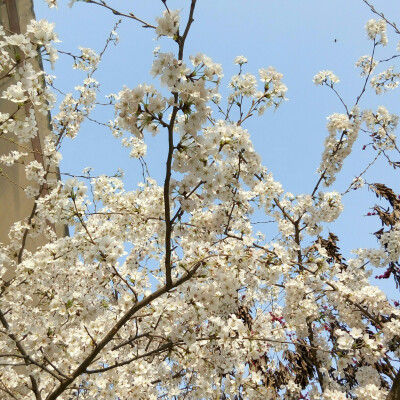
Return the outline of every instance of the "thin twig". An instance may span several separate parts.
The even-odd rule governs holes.
[[[101,0],[98,2],[94,0],[86,0],[87,3],[95,4],[103,7],[110,10],[114,15],[121,16],[135,20],[141,23],[142,23],[144,28],[149,28],[156,29],[155,25],[150,24],[143,20],[137,17],[137,16],[130,12],[127,14],[121,12],[115,9],[110,6],[104,1]]]

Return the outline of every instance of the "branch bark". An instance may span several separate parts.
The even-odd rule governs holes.
[[[400,369],[399,369],[393,382],[392,388],[391,389],[388,395],[387,400],[400,400]]]
[[[168,154],[166,164],[166,172],[164,184],[164,207],[166,231],[165,234],[165,263],[166,285],[168,287],[172,287],[171,243],[171,239],[173,227],[173,220],[171,220],[170,186],[172,171],[172,160],[174,148],[173,136],[176,118],[180,107],[177,105],[178,99],[178,94],[174,92],[174,100],[175,104],[172,111],[170,122],[168,126]],[[185,41],[190,29],[191,24],[194,21],[193,16],[196,3],[196,0],[192,0],[187,24],[182,36],[178,34],[176,41],[179,45],[178,56],[178,60],[182,60],[183,56]]]

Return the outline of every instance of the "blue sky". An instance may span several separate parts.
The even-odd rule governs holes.
[[[249,61],[243,71],[256,74],[259,68],[273,66],[283,74],[289,100],[275,112],[268,110],[262,118],[254,117],[245,124],[264,163],[287,190],[296,194],[310,192],[317,181],[316,170],[319,164],[326,134],[326,117],[335,112],[344,112],[340,102],[328,88],[315,86],[312,82],[313,76],[322,69],[332,70],[341,80],[337,88],[348,105],[352,106],[363,85],[363,81],[354,65],[358,58],[371,52],[372,42],[367,40],[364,25],[371,18],[376,18],[362,0],[248,0],[199,0],[195,11],[195,20],[187,40],[186,57],[201,51],[223,65],[225,77],[221,85],[221,93],[226,96],[229,78],[238,71],[232,60],[238,55],[245,55]],[[171,51],[171,41],[166,39],[155,41],[154,30],[140,28],[139,22],[123,19],[119,30],[120,42],[117,47],[110,46],[96,75],[102,86],[102,95],[119,92],[124,86],[133,87],[140,83],[153,83],[149,73],[153,59],[152,50],[159,44],[162,51]],[[125,169],[127,186],[133,188],[140,177],[141,168],[139,162],[128,157],[128,153],[108,130],[86,121],[76,140],[64,142],[62,171],[79,174],[85,166],[92,166],[97,174],[113,174],[119,168]],[[120,18],[100,7],[79,1],[70,9],[66,1],[60,0],[59,9],[48,9],[44,0],[35,0],[35,11],[38,19],[44,18],[54,22],[61,41],[58,48],[77,54],[79,45],[100,51],[114,24]],[[365,189],[351,193],[344,198],[345,210],[332,231],[340,237],[344,255],[352,248],[376,245],[376,239],[369,234],[381,228],[379,219],[364,216],[374,204],[376,197]],[[333,188],[341,193],[347,188],[354,176],[360,173],[376,155],[372,149],[360,150],[369,140],[361,134],[355,146],[354,154],[348,158]],[[112,0],[108,3],[121,11],[131,12],[152,24],[164,9],[161,0],[124,1]],[[83,78],[82,73],[72,70],[72,59],[62,55],[54,71],[47,70],[57,76],[56,86],[69,93]],[[166,149],[160,135],[148,141],[150,173],[162,184]],[[398,91],[377,98],[370,90],[361,103],[361,107],[375,109],[379,105],[385,105],[391,112],[400,113]],[[399,193],[400,185],[399,177],[381,163],[377,163],[366,176],[368,182],[385,182]],[[376,8],[392,20],[400,22],[400,1],[375,1]],[[377,58],[382,59],[392,55],[400,38],[389,29],[389,44],[386,49],[379,48]],[[182,21],[186,21],[190,0],[167,0],[170,9],[182,9]],[[92,116],[105,122],[114,117],[112,108],[100,107]]]

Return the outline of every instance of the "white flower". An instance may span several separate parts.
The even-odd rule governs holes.
[[[78,62],[75,61],[74,66],[74,68],[79,69],[85,71],[97,68],[98,62],[99,64],[100,59],[99,55],[93,50],[89,48],[79,47],[80,51],[81,51],[81,55]]]
[[[156,33],[161,36],[162,35],[172,37],[176,34],[179,28],[179,23],[180,19],[179,10],[167,10],[163,12],[163,16],[155,18],[158,24],[156,29]]]
[[[10,151],[12,152],[7,155],[4,155],[0,156],[0,162],[6,165],[6,166],[10,166],[12,165],[22,157],[24,157],[28,155],[28,153],[23,153],[16,151]]]
[[[325,83],[329,85],[332,85],[341,81],[339,79],[332,71],[327,70],[323,70],[314,76],[313,80],[314,84],[318,85],[322,85]]]
[[[8,87],[7,90],[3,91],[2,96],[2,98],[9,100],[15,103],[22,103],[28,100],[28,96],[27,96],[23,87],[22,86],[22,82],[17,82],[17,83]]]
[[[234,64],[241,65],[242,65],[248,62],[247,58],[245,56],[241,55],[242,56],[237,56],[234,60]]]
[[[33,180],[40,184],[44,183],[45,179],[44,181],[45,172],[42,165],[38,162],[35,160],[26,165],[25,170],[26,178],[29,180]]]
[[[353,338],[346,332],[339,329],[337,329],[336,331],[335,329],[335,334],[338,336],[337,343],[340,349],[346,350],[350,350],[351,349],[354,342]]]
[[[58,37],[54,31],[55,23],[50,23],[46,20],[43,19],[38,21],[33,19],[27,27],[27,32],[33,33],[32,34],[36,43],[43,45],[49,44],[51,41],[55,42],[59,42]]]
[[[354,339],[357,339],[362,337],[363,335],[363,329],[359,328],[352,328],[350,334]]]
[[[378,20],[370,19],[365,26],[367,33],[368,38],[372,40],[376,40],[377,35],[380,35],[380,38],[378,42],[385,46],[388,42],[388,40],[386,32],[386,21],[382,19],[383,20]]]
[[[25,35],[21,34],[13,34],[15,35],[5,36],[4,40],[10,45],[19,46],[29,43],[29,40]]]
[[[378,61],[371,58],[373,57],[370,56],[361,56],[357,62],[355,63],[356,67],[360,67],[362,69],[361,76],[366,76],[371,73],[375,69],[378,64]]]

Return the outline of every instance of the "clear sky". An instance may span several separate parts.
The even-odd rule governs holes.
[[[351,108],[364,83],[354,65],[360,56],[370,54],[373,42],[367,40],[364,25],[371,18],[377,18],[361,0],[198,0],[194,23],[187,39],[186,57],[201,51],[223,65],[225,76],[220,91],[226,95],[229,78],[238,71],[232,60],[238,55],[245,55],[249,61],[244,70],[256,74],[259,68],[273,66],[285,75],[283,80],[289,89],[286,96],[290,99],[275,112],[268,110],[262,118],[254,117],[243,126],[250,131],[257,151],[262,155],[263,162],[283,185],[285,190],[295,193],[310,193],[317,180],[316,170],[319,164],[326,134],[326,117],[335,112],[344,112],[343,106],[328,88],[315,86],[312,82],[313,76],[322,69],[332,70],[342,81],[336,86],[345,101]],[[153,83],[149,73],[153,59],[152,50],[159,44],[163,52],[171,49],[170,40],[164,39],[155,42],[153,30],[143,28],[135,21],[124,19],[119,29],[120,43],[108,50],[96,76],[102,85],[102,95],[119,92],[126,85],[132,88],[141,83]],[[141,168],[137,160],[129,159],[127,150],[122,148],[119,141],[113,138],[109,130],[87,121],[75,141],[65,141],[61,171],[79,174],[85,166],[92,166],[97,174],[114,174],[119,167],[125,170],[127,186],[133,188],[139,179]],[[99,52],[118,17],[101,7],[78,1],[71,9],[67,1],[61,0],[58,10],[48,8],[43,0],[35,0],[36,17],[54,21],[61,41],[59,48],[79,55],[78,46],[90,47]],[[346,256],[351,248],[375,246],[377,240],[369,234],[381,228],[377,217],[364,217],[375,202],[374,195],[364,189],[344,196],[345,211],[331,230],[341,238],[340,244]],[[360,173],[376,155],[372,149],[362,150],[369,138],[361,133],[352,156],[347,159],[343,169],[332,189],[344,192],[354,177]],[[131,12],[152,24],[165,8],[160,0],[110,0],[110,5],[124,12]],[[61,55],[55,70],[51,73],[57,76],[56,86],[68,93],[81,82],[83,74],[71,69],[72,61],[69,57]],[[162,184],[166,150],[160,134],[156,139],[148,139],[150,173]],[[391,112],[400,113],[399,91],[378,98],[370,92],[363,99],[360,106],[373,109],[382,104]],[[387,182],[398,193],[400,189],[399,177],[379,162],[365,175],[368,182]],[[390,19],[400,23],[400,1],[375,0],[374,5]],[[389,44],[386,49],[379,48],[377,59],[387,58],[394,54],[399,38],[388,28]],[[182,8],[182,21],[186,21],[190,0],[167,0],[170,9]],[[93,117],[105,122],[113,118],[113,109],[99,106]]]

